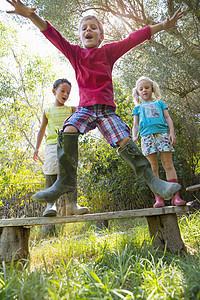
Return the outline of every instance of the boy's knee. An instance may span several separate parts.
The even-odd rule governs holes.
[[[126,137],[118,141],[119,147],[121,148],[127,144],[131,139],[130,137]]]
[[[64,133],[65,132],[77,133],[78,132],[77,128],[71,125],[67,125],[64,129]]]

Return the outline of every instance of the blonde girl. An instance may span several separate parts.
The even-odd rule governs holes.
[[[165,171],[168,182],[178,182],[177,177],[172,158],[173,147],[176,141],[174,130],[173,122],[169,114],[167,105],[163,101],[159,100],[160,96],[160,90],[158,84],[147,77],[142,76],[137,81],[132,94],[135,103],[135,107],[133,110],[134,121],[132,135],[133,133],[133,141],[137,143],[138,134],[140,131],[141,139],[141,147],[143,153],[149,161],[153,172],[158,179],[159,177],[159,169],[157,157],[160,153],[162,165]],[[177,206],[186,204],[186,202],[181,199],[178,192],[172,197],[172,205]],[[155,194],[155,201],[154,208],[166,206],[165,205],[163,198]]]

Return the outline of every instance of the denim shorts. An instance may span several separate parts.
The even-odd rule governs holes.
[[[131,131],[129,127],[126,123],[122,121],[121,117],[115,113],[115,107],[99,104],[91,106],[83,107],[79,107],[76,112],[72,114],[69,118],[65,120],[63,127],[63,131],[67,125],[72,125],[77,128],[77,129],[82,135],[96,128],[97,127],[101,133],[111,146],[115,148],[118,147],[118,141],[126,137],[131,137]]]
[[[148,155],[155,153],[166,152],[174,152],[174,148],[171,145],[169,141],[169,134],[167,133],[161,133],[157,134],[152,134],[145,136],[141,138],[141,146],[143,155],[147,156]]]

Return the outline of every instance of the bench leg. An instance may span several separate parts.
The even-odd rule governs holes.
[[[146,217],[147,219],[148,225],[149,227],[150,237],[153,238],[153,242],[154,246],[160,249],[164,250],[166,246],[167,251],[176,254],[183,251],[186,251],[186,248],[181,238],[180,231],[178,224],[177,215],[174,213],[170,214],[156,216],[152,216]]]
[[[18,226],[20,227],[1,227],[0,230],[0,262],[1,264],[3,260],[4,261],[8,264],[10,263],[14,255],[14,262],[16,262],[19,260],[23,259],[27,259],[29,255],[29,247],[28,247],[30,232],[30,228],[26,228],[22,226]]]

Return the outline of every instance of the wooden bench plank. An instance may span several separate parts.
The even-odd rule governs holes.
[[[134,210],[121,211],[100,213],[66,217],[35,217],[11,219],[0,219],[0,264],[3,260],[8,264],[12,259],[13,255],[15,255],[14,261],[17,262],[19,259],[26,260],[29,255],[29,247],[28,249],[29,241],[30,227],[40,225],[57,224],[81,222],[95,221],[141,217],[146,217],[148,222],[150,236],[153,240],[153,244],[160,249],[166,249],[172,253],[178,253],[185,250],[185,245],[181,238],[179,227],[178,228],[177,214],[184,214],[193,210],[188,204],[187,206],[168,206],[160,208],[149,208]]]
[[[163,215],[170,214],[174,214],[179,213],[177,214],[186,213],[191,211],[191,206],[188,205],[184,206],[167,206],[159,208],[149,208],[133,210],[122,211],[110,212],[100,213],[94,214],[76,215],[68,217],[29,217],[25,218],[7,219],[0,219],[0,227],[29,226],[45,225],[52,224],[72,223],[81,222],[96,221],[116,219],[120,219],[136,217],[143,217]]]
[[[193,191],[200,190],[200,184],[198,184],[196,185],[190,186],[186,188],[186,191]]]

